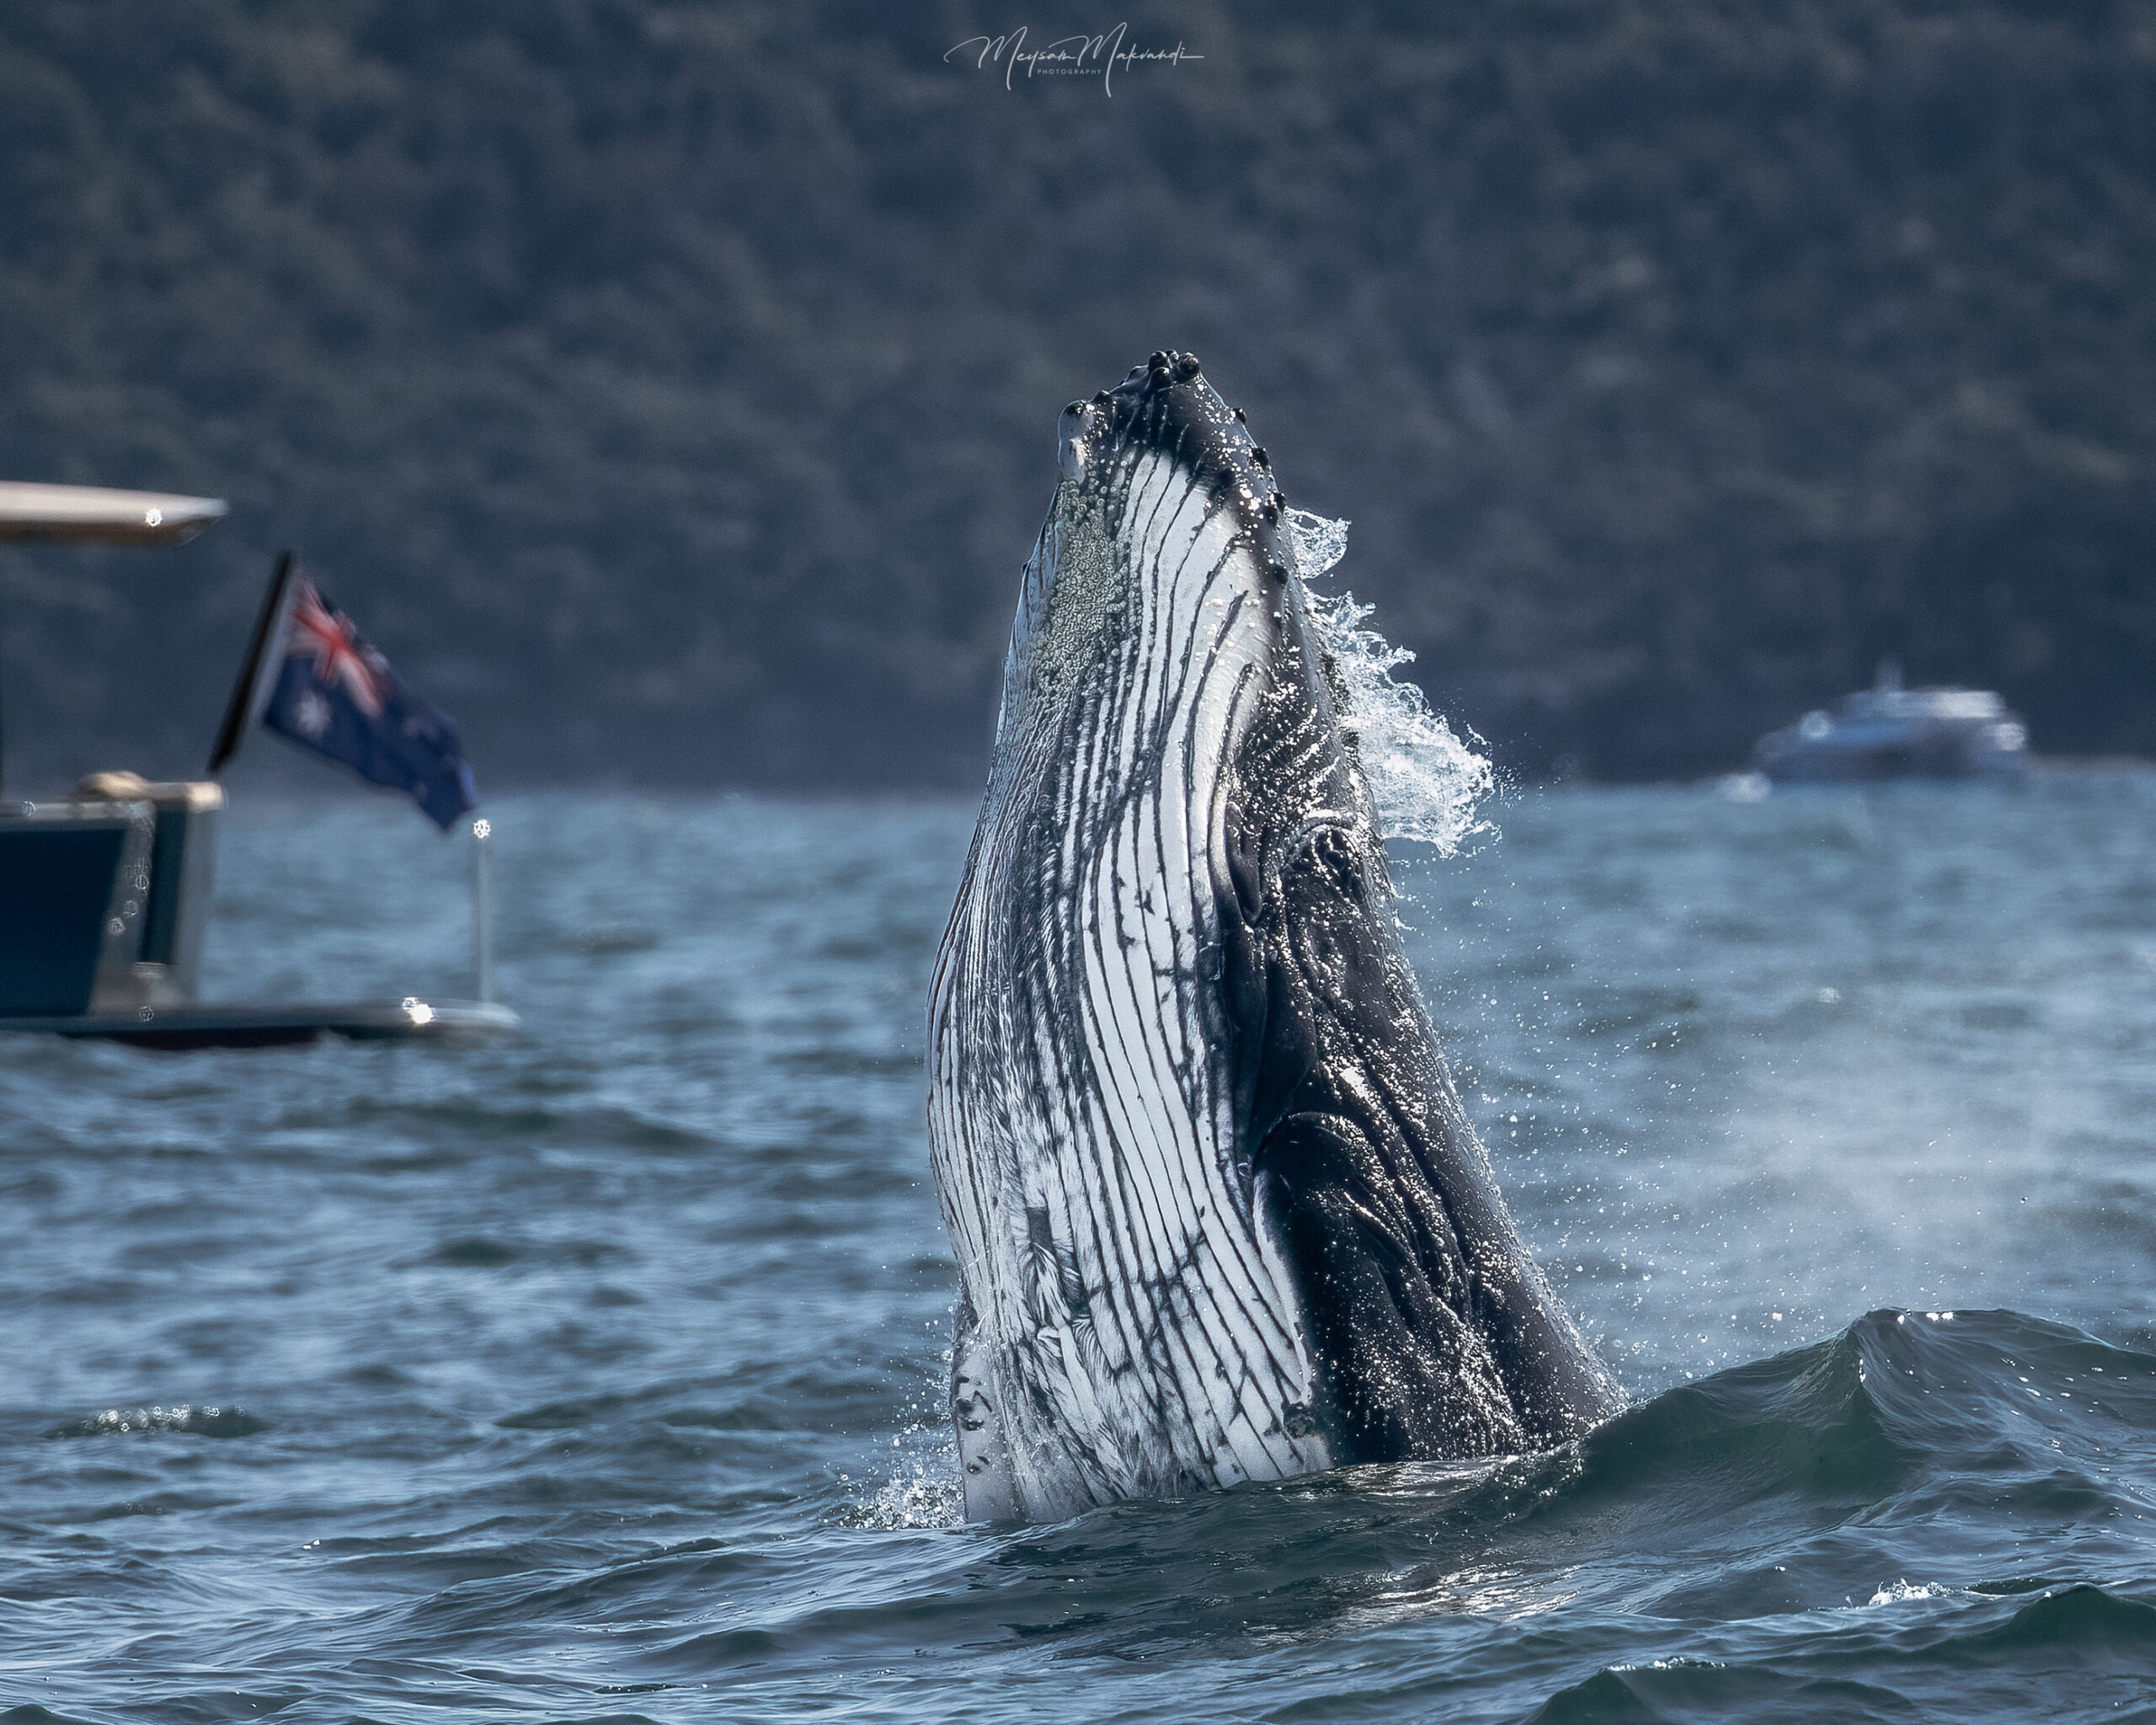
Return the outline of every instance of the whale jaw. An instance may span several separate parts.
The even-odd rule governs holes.
[[[1269,459],[1187,355],[1161,353],[1118,389],[1071,405],[1057,426],[1058,492],[1021,584],[990,782],[931,995],[931,1151],[963,1285],[952,1399],[971,1517],[1054,1519],[1098,1503],[1290,1477],[1348,1461],[1501,1453],[1568,1437],[1609,1409],[1613,1395],[1521,1252],[1444,1071],[1398,941],[1381,843],[1304,599]]]

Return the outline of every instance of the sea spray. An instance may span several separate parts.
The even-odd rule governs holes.
[[[1465,740],[1432,708],[1419,686],[1394,679],[1394,668],[1413,660],[1413,652],[1395,646],[1365,624],[1374,607],[1357,603],[1351,592],[1322,595],[1307,586],[1334,568],[1345,554],[1349,523],[1292,510],[1287,516],[1310,609],[1345,708],[1344,718],[1357,740],[1358,755],[1379,814],[1382,836],[1428,842],[1441,855],[1453,855],[1465,841],[1495,830],[1477,812],[1477,804],[1494,787],[1491,761],[1470,745],[1481,741],[1470,730]]]

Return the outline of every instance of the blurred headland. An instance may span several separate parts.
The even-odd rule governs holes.
[[[460,718],[483,782],[965,786],[982,773],[1014,581],[1050,492],[1054,414],[1158,346],[1192,349],[1269,444],[1294,502],[1355,522],[1342,574],[1444,708],[1523,776],[1680,777],[1738,765],[1762,731],[1862,683],[1888,652],[1918,681],[1994,687],[2027,718],[2038,751],[2155,753],[2156,15],[2137,4],[1821,0],[1809,6],[1143,7],[1091,16],[982,8],[600,0],[42,1],[0,20],[0,477],[173,489],[230,499],[229,521],[176,552],[0,549],[0,654],[14,785],[120,766],[157,776],[198,770],[274,553],[288,543],[415,684]],[[947,52],[977,33],[1114,28],[1198,57],[1089,77],[1005,77]]]

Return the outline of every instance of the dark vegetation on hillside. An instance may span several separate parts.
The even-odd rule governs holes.
[[[1567,755],[1598,777],[1685,774],[1738,763],[1757,733],[1903,659],[1911,676],[2000,686],[2052,751],[2155,750],[2156,8],[2146,3],[1538,3],[1317,9],[1194,6],[1129,13],[1133,40],[1202,53],[1202,62],[1027,85],[942,58],[977,29],[1108,28],[1122,13],[637,0],[40,0],[0,13],[0,475],[205,490],[233,500],[232,521],[179,553],[0,552],[0,647],[16,776],[198,766],[271,556],[291,542],[414,681],[462,718],[483,777],[967,784],[980,772],[1014,579],[1049,493],[1054,415],[1158,346],[1193,349],[1262,434],[1295,502],[1356,521],[1346,577],[1441,702],[1529,772]]]

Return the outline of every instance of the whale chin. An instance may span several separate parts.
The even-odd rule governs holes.
[[[1526,1259],[1445,1071],[1399,941],[1382,841],[1300,580],[1273,463],[1187,355],[1164,351],[1059,420],[1057,494],[1021,581],[990,784],[931,993],[929,1105],[932,1163],[962,1280],[952,1395],[969,1516],[1054,1519],[1100,1503],[1290,1477],[1349,1462],[1510,1453],[1572,1438],[1614,1407],[1614,1391]]]

